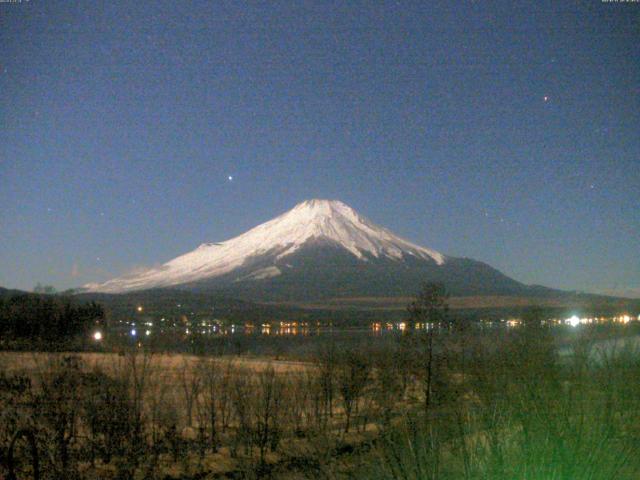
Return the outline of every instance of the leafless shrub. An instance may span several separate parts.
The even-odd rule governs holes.
[[[292,433],[297,437],[301,437],[305,435],[305,431],[312,425],[313,419],[314,404],[313,400],[314,396],[314,379],[309,378],[314,374],[308,372],[287,375],[286,380],[286,390],[288,394],[286,409],[286,417]]]
[[[13,470],[20,469],[22,465],[19,459],[24,459],[27,455],[21,455],[19,450],[22,446],[17,440],[16,435],[22,431],[33,431],[33,418],[31,408],[34,391],[31,379],[26,375],[18,373],[9,374],[4,371],[0,371],[0,479],[2,475],[1,465],[9,466],[11,462]],[[7,458],[11,452],[12,459]]]
[[[220,417],[226,403],[223,399],[226,396],[225,373],[223,369],[216,361],[204,360],[198,364],[198,370],[197,374],[201,379],[202,387],[201,391],[202,393],[198,398],[197,407],[199,427],[201,432],[202,438],[208,432],[209,444],[214,453],[218,451],[219,443],[219,433],[221,421]],[[204,443],[204,438],[199,439]]]
[[[336,386],[336,372],[338,355],[336,350],[335,343],[332,341],[322,347],[318,353],[316,362],[318,366],[318,376],[317,378],[321,393],[320,402],[320,410],[321,428],[326,428],[328,420],[333,417],[334,398]]]
[[[180,383],[185,402],[185,410],[187,427],[192,427],[193,419],[193,408],[202,387],[202,379],[199,373],[188,358],[183,358],[180,370]]]
[[[43,441],[39,444],[46,447],[46,456],[49,461],[49,467],[45,469],[53,478],[74,478],[78,477],[77,458],[72,452],[79,430],[79,423],[81,407],[81,389],[82,383],[81,362],[79,358],[74,356],[66,356],[59,358],[51,356],[46,368],[40,371],[40,381],[39,390],[34,399],[34,418],[36,425],[40,426],[39,434],[43,436]]]
[[[251,372],[245,369],[236,369],[230,377],[231,403],[233,410],[235,422],[235,434],[230,445],[232,456],[236,457],[240,446],[243,446],[245,455],[250,455],[253,449],[253,427],[252,423],[254,402],[251,400],[254,393],[251,378]]]
[[[359,400],[369,380],[370,376],[371,367],[370,363],[361,352],[353,351],[346,351],[341,356],[336,373],[338,389],[341,397],[345,416],[345,425],[344,429],[345,433],[349,432],[353,412],[357,409]]]
[[[113,366],[113,377],[127,385],[130,399],[130,408],[131,430],[128,442],[124,444],[122,455],[118,457],[116,462],[117,478],[122,479],[133,477],[136,469],[148,453],[147,429],[149,425],[146,406],[149,385],[152,380],[154,372],[153,365],[153,355],[147,351],[132,350],[125,353]]]
[[[81,409],[80,414],[88,434],[91,460],[92,465],[98,454],[104,462],[109,463],[114,455],[122,455],[124,446],[130,438],[132,425],[131,416],[131,401],[130,394],[127,384],[120,379],[108,376],[100,368],[84,375],[82,381],[83,390],[81,400]]]
[[[272,452],[277,449],[281,436],[281,432],[279,424],[282,417],[282,410],[285,384],[280,376],[275,371],[271,365],[267,369],[259,374],[254,396],[255,402],[255,407],[253,408],[255,437],[260,456],[260,462],[264,464],[265,454],[268,446]]]

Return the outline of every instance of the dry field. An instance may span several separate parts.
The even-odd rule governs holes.
[[[53,360],[60,357],[72,355],[81,359],[83,365],[88,369],[98,368],[107,371],[122,362],[123,356],[115,353],[88,353],[84,352],[74,353],[13,352],[0,352],[0,369],[10,373],[20,372],[27,373],[34,373]],[[310,364],[302,362],[275,360],[259,357],[235,356],[226,356],[222,358],[207,358],[208,361],[222,365],[232,362],[238,368],[245,369],[257,373],[263,372],[270,367],[278,373],[289,373],[302,372],[308,369]],[[190,368],[195,367],[203,358],[185,354],[165,354],[152,354],[151,361],[154,370],[161,371],[167,378],[177,374],[186,367]]]
[[[7,396],[0,414],[26,419],[26,425],[37,425],[46,468],[61,472],[57,478],[104,479],[128,478],[171,479],[254,478],[261,475],[273,478],[431,478],[605,478],[636,479],[640,468],[640,426],[637,419],[639,357],[631,342],[618,345],[588,342],[594,350],[605,351],[606,362],[592,362],[579,342],[561,356],[554,355],[555,340],[543,330],[500,334],[426,336],[388,346],[364,345],[357,350],[343,345],[319,353],[316,364],[247,357],[197,357],[182,354],[104,353],[61,354],[0,352],[0,372],[26,374],[33,379],[33,390]],[[401,476],[396,472],[427,471],[437,464],[446,476]],[[0,442],[12,432],[0,422]],[[64,359],[70,355],[80,358],[80,368]],[[424,341],[433,337],[439,347]],[[567,452],[559,461],[557,452]]]
[[[146,355],[134,351],[123,355],[112,353],[64,353],[0,352],[0,371],[5,375],[25,375],[31,379],[34,394],[31,398],[47,412],[44,417],[30,417],[31,399],[23,404],[8,402],[13,418],[37,418],[38,429],[55,439],[57,428],[74,438],[65,448],[73,453],[74,462],[61,467],[59,447],[53,440],[44,442],[47,458],[58,459],[45,468],[63,468],[62,476],[74,469],[82,478],[122,478],[135,470],[137,475],[150,468],[154,478],[195,478],[206,472],[207,478],[244,473],[256,468],[286,469],[289,462],[316,454],[318,450],[331,451],[340,439],[358,444],[378,430],[373,422],[373,398],[364,399],[362,389],[353,395],[350,432],[345,431],[345,407],[336,386],[331,387],[332,405],[326,405],[326,382],[337,383],[337,371],[324,378],[317,364],[246,357],[198,357],[181,354],[162,354]],[[115,416],[98,417],[113,423],[106,432],[137,421],[141,430],[132,429],[121,441],[128,446],[120,450],[113,446],[120,460],[106,461],[100,458],[105,447],[111,445],[105,433],[97,433],[90,422],[94,412],[112,411]],[[127,391],[118,391],[128,399],[123,405],[109,394],[91,398],[85,384],[76,382],[77,378],[92,379],[98,371],[111,379],[125,381]],[[367,375],[359,389],[371,388],[373,379]],[[124,406],[125,424],[118,422]],[[49,424],[47,418],[66,420]],[[3,474],[3,466],[0,460],[0,479]],[[102,447],[93,450],[94,441]],[[0,429],[0,438],[8,437]]]

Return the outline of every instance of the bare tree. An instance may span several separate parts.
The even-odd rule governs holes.
[[[387,348],[376,351],[372,358],[375,376],[375,385],[373,391],[373,399],[380,413],[382,427],[388,427],[391,422],[392,413],[394,409],[403,396],[406,382],[403,375],[405,371],[408,371],[405,364],[397,363],[396,349],[391,350]]]
[[[180,380],[185,402],[187,423],[187,427],[192,427],[193,417],[193,411],[194,403],[200,393],[201,387],[201,378],[197,371],[193,367],[189,358],[185,357],[182,361],[182,366],[180,370]]]
[[[280,440],[280,434],[279,423],[284,392],[284,383],[271,365],[267,369],[259,374],[255,394],[255,406],[253,410],[254,418],[256,443],[259,450],[260,458],[260,462],[264,463],[267,446],[273,451],[276,450]]]
[[[128,441],[124,446],[125,450],[122,456],[117,459],[117,477],[122,479],[132,477],[136,469],[146,452],[147,448],[147,442],[145,436],[145,429],[147,425],[146,410],[146,404],[149,384],[152,382],[154,373],[152,353],[148,351],[131,350],[126,352],[123,359],[114,365],[114,377],[125,383],[129,388],[130,402],[131,433]]]
[[[358,401],[370,377],[370,364],[365,357],[360,352],[354,351],[345,351],[341,357],[337,370],[337,378],[338,390],[341,396],[343,407],[345,414],[345,433],[349,432],[352,414],[357,407]]]
[[[420,331],[418,338],[418,347],[420,354],[419,358],[423,382],[425,422],[431,405],[433,389],[435,368],[434,361],[435,354],[434,349],[434,339],[439,329],[444,327],[448,321],[448,295],[443,285],[436,283],[425,283],[413,301],[408,305],[409,320],[411,327]]]
[[[335,386],[335,375],[337,355],[335,344],[332,338],[319,352],[317,360],[319,377],[318,378],[320,386],[322,392],[321,405],[324,417],[323,422],[325,428],[329,418],[333,416],[333,409]]]
[[[202,360],[198,366],[198,374],[202,379],[202,394],[199,398],[198,406],[200,421],[200,425],[203,429],[202,432],[209,431],[209,443],[214,453],[218,451],[219,435],[219,409],[223,392],[223,388],[224,372],[219,365],[215,361],[207,360]]]
[[[324,430],[327,425],[327,418],[325,405],[327,397],[326,387],[328,383],[321,370],[316,367],[305,372],[302,377],[303,384],[301,387],[308,393],[309,399],[309,405],[305,413],[309,426],[314,428],[318,431]]]
[[[250,380],[252,373],[244,369],[236,369],[230,379],[231,383],[231,404],[233,408],[235,419],[237,423],[235,430],[235,434],[231,446],[231,452],[233,457],[237,456],[238,450],[241,445],[244,446],[244,452],[247,456],[252,452],[253,446],[253,430],[252,419],[253,417],[252,410],[254,403],[251,398],[254,393],[254,386]]]
[[[309,380],[310,374],[307,372],[288,375],[285,380],[287,383],[286,389],[289,393],[286,411],[293,433],[297,436],[303,436],[305,430],[313,414],[313,404],[312,400],[314,393],[313,381]]]
[[[236,367],[232,359],[229,359],[223,369],[222,376],[220,379],[219,389],[219,393],[217,397],[218,412],[222,433],[226,432],[226,431],[229,426],[230,419],[232,414],[231,401],[231,380]]]

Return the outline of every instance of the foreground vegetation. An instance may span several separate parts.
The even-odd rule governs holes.
[[[454,331],[394,337],[393,341],[347,349],[330,342],[320,346],[308,362],[273,362],[224,357],[165,356],[137,350],[120,355],[110,354],[73,355],[65,354],[5,354],[0,357],[0,428],[1,462],[6,477],[11,462],[21,478],[31,478],[34,469],[30,441],[36,448],[40,478],[194,478],[284,476],[291,478],[501,478],[544,479],[553,478],[634,479],[639,475],[640,417],[640,355],[631,347],[597,352],[590,339],[594,333],[585,328],[571,345],[571,355],[560,358],[556,353],[555,338],[545,329],[482,334]]]
[[[470,479],[640,479],[640,354],[633,341],[616,344],[612,339],[637,335],[638,325],[582,325],[577,328],[546,329],[533,309],[518,328],[483,331],[453,320],[448,313],[446,294],[440,286],[430,285],[410,305],[406,333],[381,337],[321,336],[295,350],[295,358],[280,350],[277,358],[230,355],[222,349],[195,355],[168,354],[154,350],[152,344],[131,346],[116,353],[0,353],[0,478],[84,479],[307,478]],[[88,319],[100,312],[80,311]]]

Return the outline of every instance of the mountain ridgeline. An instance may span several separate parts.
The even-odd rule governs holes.
[[[340,297],[404,296],[413,294],[422,282],[430,281],[443,282],[451,295],[513,295],[544,296],[559,292],[542,287],[524,285],[486,264],[472,259],[451,257],[408,241],[373,223],[340,201],[308,200],[297,205],[291,210],[228,241],[205,244],[160,266],[132,275],[123,276],[103,283],[84,285],[85,292],[122,293],[158,288],[174,288],[198,292],[213,292],[258,301],[298,301]]]

